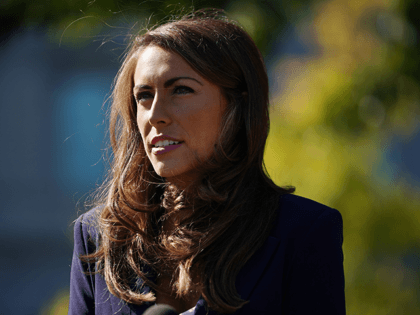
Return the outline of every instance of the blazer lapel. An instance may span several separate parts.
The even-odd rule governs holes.
[[[264,273],[266,268],[271,260],[281,240],[273,236],[269,236],[266,241],[263,245],[251,258],[244,266],[240,271],[237,277],[236,282],[236,287],[238,292],[242,299],[247,300],[249,299],[254,289],[257,285],[260,278],[261,279]]]

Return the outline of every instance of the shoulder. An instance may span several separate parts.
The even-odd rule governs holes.
[[[77,223],[90,225],[94,223],[97,219],[101,212],[104,207],[105,206],[98,206],[82,214],[77,218],[75,222]]]
[[[69,314],[91,314],[96,309],[95,301],[97,293],[98,288],[104,288],[104,282],[99,274],[94,274],[95,270],[95,261],[85,257],[87,254],[92,254],[96,251],[97,245],[98,235],[96,227],[96,218],[100,211],[100,208],[95,208],[79,216],[74,225],[74,246],[70,279],[70,289]]]
[[[275,224],[271,233],[271,236],[282,238],[294,238],[306,234],[314,225],[325,224],[335,226],[338,231],[342,230],[342,217],[339,211],[317,202],[297,195],[288,194],[280,196],[277,216]]]
[[[96,245],[99,237],[98,224],[98,218],[103,207],[102,205],[98,207],[94,208],[83,214],[78,217],[75,222],[74,229],[74,238],[75,246],[85,254],[92,252],[94,245]]]

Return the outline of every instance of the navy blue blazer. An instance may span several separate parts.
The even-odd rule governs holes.
[[[308,199],[294,195],[283,195],[280,199],[276,224],[267,240],[245,265],[237,276],[236,285],[239,296],[249,302],[234,314],[243,315],[268,314],[295,315],[321,314],[326,315],[345,315],[345,293],[342,244],[343,240],[343,226],[341,214],[336,210]],[[89,240],[90,225],[85,223],[93,218],[92,210],[77,219],[74,229],[74,250],[71,271],[69,314],[142,314],[153,303],[147,303],[140,306],[126,303],[109,292],[105,281],[100,274],[87,275],[83,272],[94,270],[94,265],[82,263],[78,258],[80,254],[92,253],[95,249],[95,244]],[[209,309],[204,299],[200,298],[196,306],[194,314],[199,315],[209,314],[214,315],[219,313]],[[149,291],[149,287],[143,289]]]

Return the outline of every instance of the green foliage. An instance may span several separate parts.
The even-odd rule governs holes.
[[[39,313],[41,315],[64,315],[68,314],[69,298],[69,291],[68,289],[64,289],[59,291],[48,301],[45,304],[41,309]]]
[[[346,281],[347,314],[416,314],[420,312],[418,275],[420,238],[419,189],[408,183],[411,174],[404,174],[397,179],[392,165],[386,160],[389,143],[396,137],[409,140],[419,129],[419,104],[418,41],[415,36],[419,34],[418,5],[414,0],[405,8],[404,3],[331,0],[312,4],[312,17],[296,27],[304,38],[307,31],[315,36],[311,39],[318,44],[318,54],[304,58],[283,56],[276,67],[279,73],[288,73],[283,93],[273,99],[272,120],[273,127],[270,135],[266,157],[267,168],[279,185],[291,184],[297,186],[297,193],[324,203],[340,210],[344,223],[344,262]]]

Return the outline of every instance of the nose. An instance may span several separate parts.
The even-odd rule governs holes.
[[[161,124],[170,124],[171,120],[170,114],[168,110],[167,102],[163,96],[158,93],[156,93],[151,107],[149,113],[149,121],[150,125],[155,126],[157,126]]]

